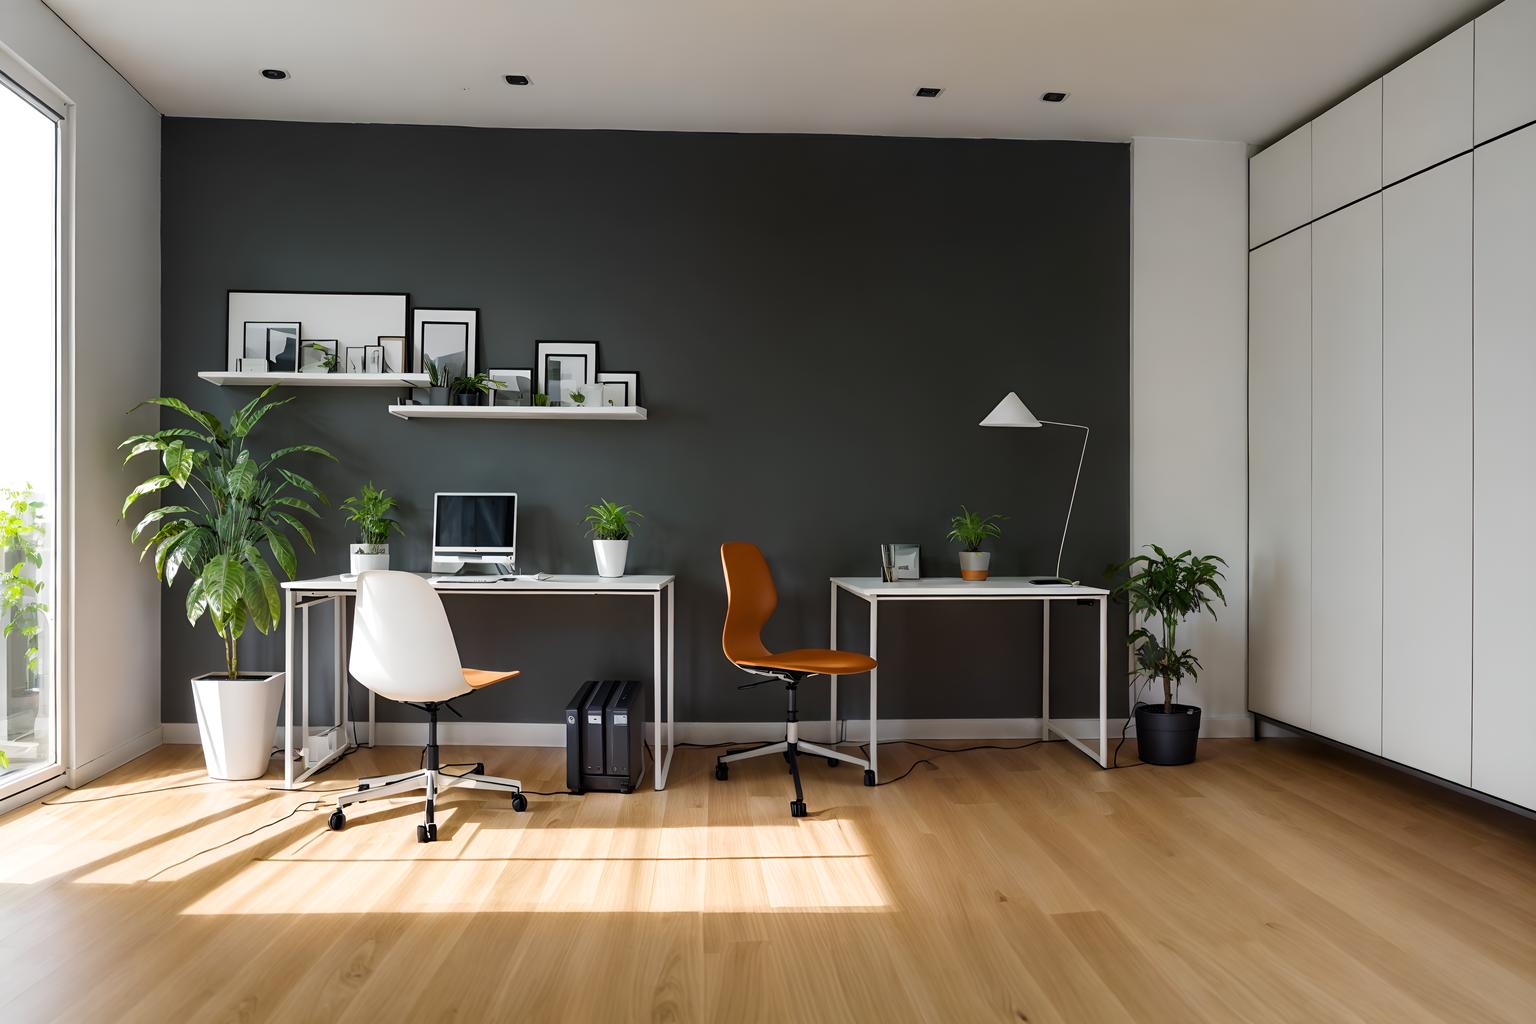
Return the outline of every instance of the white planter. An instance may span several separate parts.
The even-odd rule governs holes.
[[[991,553],[984,551],[960,551],[959,555],[962,578],[969,581],[981,581],[987,579],[989,572],[990,557]]]
[[[242,673],[235,679],[229,679],[222,673],[211,673],[191,679],[199,729],[208,776],[220,780],[247,780],[261,778],[266,772],[271,753],[278,711],[284,687],[285,673]]]
[[[593,539],[593,543],[599,576],[607,578],[622,577],[624,574],[629,540],[599,540]]]
[[[388,544],[352,544],[350,548],[350,573],[356,575],[365,571],[388,570],[390,566],[389,548]]]

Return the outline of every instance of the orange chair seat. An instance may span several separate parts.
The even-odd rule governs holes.
[[[739,666],[771,669],[812,674],[841,675],[865,673],[877,667],[877,662],[866,655],[850,651],[822,649],[797,649],[779,653],[757,656],[737,662]]]
[[[462,668],[465,684],[473,690],[479,690],[520,675],[520,670],[504,671]]]

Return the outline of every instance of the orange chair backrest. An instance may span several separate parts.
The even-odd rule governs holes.
[[[728,603],[722,637],[722,646],[725,656],[734,664],[771,654],[761,642],[761,629],[776,609],[777,595],[767,562],[757,546],[747,542],[728,542],[721,545],[721,558],[726,584]]]

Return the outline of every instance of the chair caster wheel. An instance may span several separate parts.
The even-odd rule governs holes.
[[[717,762],[714,771],[714,776],[717,781],[724,781],[728,780],[729,770],[728,764],[723,762]]]
[[[797,800],[790,803],[791,815],[796,818],[804,818],[807,814],[806,803],[802,800]]]
[[[875,787],[877,783],[874,771],[866,769],[863,775],[863,784],[867,787]]]
[[[363,782],[359,783],[357,787],[358,791],[367,791],[370,787],[370,783]]]
[[[476,763],[472,768],[469,774],[482,775],[485,773],[485,767],[483,763]]]
[[[515,793],[512,797],[512,806],[514,811],[520,813],[526,811],[528,806],[527,798],[521,793]]]
[[[425,843],[437,841],[437,831],[435,823],[418,825],[417,830],[417,839],[418,843]]]
[[[839,759],[828,757],[827,756],[826,761],[828,768],[837,767],[840,763]]]
[[[335,831],[340,831],[345,827],[346,819],[344,812],[340,808],[336,808],[330,815],[327,823],[330,830]]]

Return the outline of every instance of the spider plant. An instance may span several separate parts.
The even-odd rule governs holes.
[[[601,499],[598,503],[590,506],[583,520],[588,526],[588,535],[597,540],[614,541],[628,540],[632,537],[634,528],[631,518],[643,518],[642,514],[627,505],[621,505],[605,499]]]
[[[981,515],[970,511],[966,506],[962,505],[961,512],[951,518],[947,539],[960,544],[963,551],[970,552],[977,552],[987,540],[998,538],[1003,534],[999,523],[1008,517],[999,514]]]

